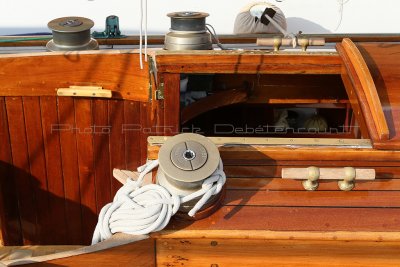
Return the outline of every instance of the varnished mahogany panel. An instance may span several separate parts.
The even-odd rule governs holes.
[[[39,244],[51,243],[51,239],[47,232],[50,228],[52,232],[56,232],[54,228],[53,220],[60,223],[60,219],[62,219],[61,224],[63,227],[65,223],[63,215],[52,218],[52,216],[49,212],[50,210],[50,205],[53,205],[53,199],[49,199],[49,195],[47,193],[49,190],[46,170],[47,154],[44,148],[44,136],[42,130],[42,122],[40,105],[41,105],[39,97],[23,97],[23,102],[28,150],[28,154],[30,165],[30,172],[37,184],[31,188],[35,193],[38,210],[37,211],[38,226],[37,231]],[[63,210],[62,206],[61,213]]]
[[[32,244],[36,243],[38,239],[37,222],[38,215],[37,211],[36,192],[32,189],[37,187],[37,180],[31,175],[28,149],[22,98],[20,97],[11,97],[5,99],[7,111],[7,116],[10,138],[12,158],[12,169],[10,172],[3,174],[15,179],[15,189],[17,193],[18,201],[17,199],[19,213],[20,215],[21,234],[24,244]],[[6,239],[5,241],[6,245],[8,243]]]
[[[60,129],[65,129],[59,131],[60,138],[62,171],[63,172],[65,196],[65,206],[66,218],[72,218],[67,220],[67,233],[66,244],[81,244],[83,241],[83,233],[81,211],[81,206],[80,183],[79,176],[78,153],[77,141],[76,136],[76,132],[71,129],[76,125],[75,120],[75,113],[74,100],[71,98],[57,98],[58,108],[58,114],[60,126]]]
[[[126,137],[127,133],[123,131],[125,123],[125,117],[124,106],[126,105],[125,101],[115,100],[110,100],[108,110],[110,126],[109,143],[110,159],[109,168],[109,176],[111,180],[110,184],[111,194],[113,197],[117,191],[121,186],[121,184],[117,180],[112,178],[112,172],[114,168],[124,169],[127,165],[125,161],[126,155],[126,149],[129,149],[130,146],[126,144],[125,135]],[[137,118],[138,115],[134,113],[126,113],[127,119],[132,120],[133,118]],[[133,162],[138,162],[135,158]]]
[[[93,147],[94,167],[96,194],[96,207],[97,211],[100,211],[102,207],[108,203],[112,197],[110,189],[111,181],[110,173],[109,171],[110,167],[109,165],[110,161],[109,140],[110,136],[109,133],[109,129],[108,102],[103,100],[98,99],[93,101],[93,125],[95,126],[95,130],[93,136]]]
[[[174,73],[249,73],[292,74],[340,74],[341,62],[340,57],[335,53],[316,54],[274,53],[269,51],[265,52],[252,52],[222,51],[157,51],[155,57],[157,64],[157,68],[159,72]]]
[[[1,144],[0,155],[0,221],[1,233],[0,238],[2,239],[0,244],[4,245],[7,241],[13,243],[22,243],[22,234],[20,222],[20,218],[18,204],[18,200],[15,176],[13,174],[11,149],[7,113],[4,97],[0,97],[0,140]]]
[[[62,174],[60,137],[58,131],[52,131],[52,126],[59,124],[57,112],[57,105],[56,98],[46,96],[41,98],[41,120],[43,135],[43,145],[46,157],[46,165],[47,177],[52,177],[47,180],[49,203],[49,212],[51,223],[48,229],[43,229],[48,236],[49,231],[57,235],[52,235],[49,243],[54,244],[66,244],[61,241],[67,239],[66,225],[68,219],[65,214],[65,200],[64,179]]]
[[[86,208],[81,211],[83,223],[83,239],[85,243],[90,242],[93,229],[97,221],[96,215],[97,211],[95,186],[96,182],[94,172],[94,158],[93,137],[92,130],[93,132],[92,109],[92,101],[85,99],[75,99],[75,116],[77,132],[78,163],[79,169],[80,190],[81,196],[81,206]]]
[[[371,44],[365,43],[359,43],[357,46],[361,53],[368,67],[376,87],[385,117],[387,123],[389,127],[390,135],[390,141],[388,145],[393,148],[400,148],[400,82],[399,84],[400,76],[400,69],[398,66],[400,59],[400,43],[388,43],[384,44],[372,43]]]
[[[278,207],[256,206],[249,206],[245,205],[246,201],[244,199],[241,205],[233,206],[223,206],[216,212],[209,217],[205,219],[197,221],[184,221],[173,218],[166,230],[177,230],[181,229],[190,230],[259,230],[284,231],[388,231],[399,231],[400,227],[400,221],[398,216],[400,208],[364,208],[342,207]]]
[[[90,242],[100,209],[112,199],[121,184],[112,177],[112,168],[118,168],[135,170],[146,158],[141,148],[146,142],[147,133],[138,129],[129,130],[129,125],[146,125],[142,122],[148,119],[148,105],[141,110],[141,103],[132,101],[111,100],[74,99],[66,97],[58,98],[46,96],[42,97],[4,97],[0,103],[2,120],[0,136],[2,150],[0,155],[1,199],[1,226],[3,234],[3,242],[7,245],[40,244],[86,244]]]
[[[179,133],[180,121],[180,74],[163,74],[164,84],[164,110],[163,108],[164,114],[164,124],[162,125],[164,129],[164,135],[170,136]]]
[[[161,266],[250,266],[315,266],[313,267],[324,266],[373,267],[378,266],[389,266],[394,267],[400,265],[400,257],[398,253],[400,246],[397,242],[360,242],[326,241],[261,240],[247,239],[200,239],[188,238],[186,239],[163,239],[157,240],[157,263]]]
[[[96,252],[70,257],[47,261],[45,262],[25,265],[30,267],[37,266],[67,266],[76,267],[97,266],[102,267],[135,266],[152,267],[156,266],[155,247],[155,240],[149,239],[140,241]]]
[[[283,179],[278,177],[276,178],[236,178],[228,177],[231,178],[227,180],[227,188],[231,189],[240,190],[256,190],[279,191],[302,191],[305,189],[302,185],[301,180]],[[376,196],[376,191],[395,191],[396,195],[400,189],[400,179],[379,179],[372,181],[357,181],[353,191],[370,191],[374,192],[375,196],[379,199],[380,195]],[[337,181],[319,181],[318,192],[329,191],[338,191],[338,186]],[[349,194],[350,199],[353,195]]]
[[[149,83],[147,63],[145,61],[143,71],[139,66],[139,54],[135,53],[117,51],[62,52],[27,54],[0,55],[0,96],[56,96],[56,88],[67,88],[70,86],[99,86],[113,91],[113,98],[126,99],[138,101],[147,101],[149,98]]]

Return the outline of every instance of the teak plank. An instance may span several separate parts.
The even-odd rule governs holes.
[[[111,195],[114,196],[118,189],[123,185],[115,179],[114,179],[112,174],[113,168],[125,169],[126,167],[125,155],[126,147],[126,143],[125,139],[126,131],[124,131],[125,124],[124,111],[125,101],[117,100],[109,100],[109,120],[111,128],[110,129],[110,166],[109,175],[111,180],[110,183],[110,187]]]
[[[152,114],[151,113],[151,104],[147,103],[139,103],[140,105],[140,125],[141,129],[139,132],[139,136],[138,140],[140,141],[140,154],[138,153],[139,157],[140,155],[139,161],[139,165],[134,169],[130,169],[135,171],[137,167],[146,163],[147,153],[147,137],[153,133],[154,128],[153,130],[151,119]],[[136,150],[137,152],[137,148],[134,149],[129,152],[134,154]]]
[[[5,97],[0,97],[0,142],[1,146],[0,153],[0,223],[1,231],[0,240],[0,245],[15,245],[22,244],[22,235],[18,205],[18,201],[15,177],[13,174],[11,149],[8,122],[5,101]]]
[[[81,208],[80,185],[78,165],[77,138],[75,129],[76,125],[75,120],[75,113],[74,102],[73,98],[63,97],[58,99],[58,116],[60,127],[53,130],[59,130],[60,142],[63,177],[64,177],[65,201],[65,210],[66,218],[68,218],[66,227],[67,235],[65,242],[67,244],[82,244],[82,223]]]
[[[180,123],[180,74],[169,74],[167,73],[162,75],[164,83],[164,135],[170,136],[179,133]]]
[[[398,266],[400,263],[400,257],[398,253],[400,249],[400,245],[396,242],[384,242],[380,243],[372,242],[316,241],[277,241],[259,240],[227,239],[159,239],[157,242],[157,263],[162,266],[342,266],[361,267],[368,266],[372,267],[379,266]]]
[[[304,191],[301,181],[297,180],[284,179],[280,178],[231,178],[227,180],[227,189],[246,190],[258,190],[281,191]],[[377,180],[366,182],[361,181],[356,183],[352,191],[400,191],[400,179],[377,179]],[[337,181],[331,181],[329,182],[319,181],[318,191],[335,191],[340,190],[338,186]]]
[[[314,55],[316,54],[275,53],[270,51],[264,52],[248,52],[226,51],[192,51],[184,52],[156,51],[157,70],[161,72],[172,73],[253,73],[288,74],[340,74],[340,69],[341,65],[340,58],[336,53]]]
[[[81,200],[81,207],[83,226],[83,238],[84,244],[88,244],[91,240],[93,230],[97,222],[97,213],[95,185],[94,164],[93,156],[94,154],[93,142],[92,105],[91,100],[83,99],[75,99],[75,116],[77,136],[78,159]]]
[[[94,161],[94,172],[96,183],[96,199],[97,211],[100,211],[102,207],[108,203],[112,200],[110,189],[110,174],[109,169],[110,155],[109,146],[110,128],[108,112],[108,100],[103,100],[97,99],[93,101],[93,121],[94,129],[93,133]]]
[[[345,207],[339,208],[333,207],[329,208],[323,207],[319,208],[313,207],[275,207],[253,206],[223,206],[216,212],[209,217],[198,221],[184,221],[173,218],[165,230],[179,230],[184,228],[186,230],[259,230],[282,231],[373,231],[377,232],[384,231],[400,231],[399,208],[357,208]]]
[[[28,264],[27,267],[40,266],[69,266],[73,267],[94,266],[103,267],[136,266],[151,267],[156,266],[155,249],[155,242],[152,238],[124,245],[100,251],[71,257],[48,261],[43,263]]]
[[[224,170],[227,175],[232,178],[239,177],[250,178],[255,177],[272,178],[277,177],[281,177],[282,168],[287,168],[296,167],[296,165],[309,166],[316,166],[321,168],[325,167],[336,168],[347,167],[348,163],[344,162],[334,163],[336,162],[330,163],[317,162],[299,162],[295,165],[290,165],[285,162],[278,162],[264,165],[241,166],[224,164]],[[383,179],[400,179],[400,163],[395,164],[389,167],[381,167],[379,163],[374,164],[362,162],[348,164],[354,167],[358,167],[372,169],[376,170],[376,180]]]
[[[31,177],[26,134],[23,108],[22,97],[8,97],[4,100],[6,101],[7,114],[12,154],[12,163],[13,161],[12,176],[14,176],[18,199],[18,205],[23,241],[25,245],[33,244],[37,239],[37,210],[35,192],[31,190],[35,185],[34,178]]]
[[[142,71],[139,66],[139,55],[135,53],[117,51],[106,53],[99,51],[95,51],[88,53],[76,52],[35,54],[30,56],[17,54],[0,57],[0,95],[5,96],[56,96],[56,88],[66,88],[70,86],[99,86],[113,91],[113,98],[128,99],[139,101],[148,101],[149,97],[149,92],[148,87],[149,83],[147,62]]]
[[[243,205],[250,206],[257,206],[302,207],[358,207],[371,208],[375,207],[385,208],[389,207],[400,208],[400,195],[398,191],[387,191],[383,192],[377,191],[355,191],[347,192],[336,190],[338,191],[316,191],[312,192],[304,191],[279,191],[257,190],[241,190],[231,189],[227,191],[223,204],[227,206]]]
[[[43,130],[44,146],[46,161],[47,178],[49,201],[49,209],[51,216],[52,222],[50,226],[47,230],[51,241],[49,244],[64,244],[63,240],[67,239],[65,208],[65,199],[63,175],[62,173],[60,137],[58,131],[52,131],[53,126],[59,124],[57,112],[57,101],[55,97],[49,97],[45,96],[40,98],[41,106],[41,121]]]
[[[50,195],[48,193],[48,185],[45,149],[44,138],[42,130],[41,115],[41,109],[39,97],[22,97],[25,117],[25,123],[27,139],[28,154],[30,166],[30,172],[35,183],[32,188],[35,192],[36,197],[38,226],[37,230],[38,240],[35,241],[39,244],[49,244],[51,241],[51,236],[49,235],[49,231],[52,225],[53,219],[51,214],[58,211],[51,210],[52,205],[49,202]],[[61,219],[65,219],[62,216]],[[56,220],[59,218],[53,218]],[[56,231],[50,231],[54,233]]]
[[[264,240],[281,240],[316,241],[348,241],[392,242],[400,242],[400,232],[384,232],[362,231],[353,232],[351,231],[280,231],[258,230],[191,230],[182,229],[181,231],[164,230],[150,234],[152,238],[161,239],[159,238],[166,239],[241,239]]]
[[[126,162],[125,167],[126,169],[135,171],[137,167],[141,164],[141,141],[140,139],[143,132],[143,127],[144,127],[141,123],[141,103],[132,101],[124,101],[124,123],[122,131],[125,137],[125,145],[124,149]]]

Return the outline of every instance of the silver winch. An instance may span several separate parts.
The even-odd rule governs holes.
[[[217,169],[220,162],[220,155],[218,149],[214,143],[207,138],[198,134],[188,133],[184,133],[175,136],[167,140],[160,149],[159,154],[159,168],[157,174],[157,183],[164,187],[170,192],[176,195],[182,196],[186,196],[201,189],[203,181],[213,174],[213,172]],[[180,207],[180,211],[186,212],[191,209],[198,200],[198,198],[184,204]],[[219,194],[211,198],[203,208],[207,208],[218,200]]]
[[[50,51],[66,51],[89,50],[95,50],[99,48],[97,41],[91,37],[90,30],[94,25],[93,21],[87,18],[81,17],[63,17],[52,20],[48,24],[48,28],[52,30],[53,37],[54,38],[47,43],[46,48]]]
[[[212,43],[211,36],[206,27],[206,19],[209,15],[208,13],[188,11],[184,11],[182,12],[176,12],[167,14],[167,16],[171,18],[171,25],[170,32],[166,34],[165,39],[165,44],[164,48],[168,50],[208,50],[212,49]]]

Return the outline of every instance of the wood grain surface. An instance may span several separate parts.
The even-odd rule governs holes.
[[[126,99],[138,101],[147,101],[149,98],[149,82],[147,64],[142,71],[139,66],[139,55],[136,53],[122,53],[117,50],[107,53],[103,52],[81,53],[77,52],[61,53],[53,53],[32,54],[29,56],[16,54],[14,55],[0,56],[0,95],[5,96],[56,96],[56,88],[65,88],[71,86],[99,86],[113,91],[113,98]]]
[[[160,266],[353,266],[369,266],[373,267],[378,266],[398,266],[400,263],[400,257],[398,253],[400,249],[399,243],[395,242],[380,243],[372,242],[312,241],[278,241],[234,239],[159,239],[157,242],[157,264]]]

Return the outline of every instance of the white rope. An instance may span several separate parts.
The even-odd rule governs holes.
[[[142,50],[142,44],[143,40],[142,36],[143,18],[143,0],[140,0],[140,22],[139,39],[139,54],[140,58],[139,60],[140,64],[140,68],[143,69]]]
[[[145,33],[144,40],[145,44],[144,45],[145,53],[144,51],[145,57],[145,59],[146,63],[148,59],[147,52],[147,42],[148,44],[147,29],[147,0],[145,0],[144,13],[144,26],[145,24],[144,31],[144,35]]]
[[[140,0],[140,22],[139,39],[139,43],[140,65],[140,69],[143,69],[143,58],[142,60],[143,52],[143,24],[144,26],[144,53],[146,63],[148,59],[147,52],[147,46],[148,42],[147,31],[147,0]]]
[[[264,16],[271,22],[273,26],[281,32],[284,36],[284,37],[288,37],[292,39],[292,45],[294,49],[297,45],[297,41],[296,36],[292,33],[287,32],[287,31],[280,26],[274,19],[267,14],[265,12]]]
[[[211,176],[204,180],[201,189],[187,196],[182,197],[172,194],[166,189],[160,185],[152,184],[141,186],[145,175],[158,166],[159,162],[155,159],[138,168],[140,175],[136,181],[129,178],[125,184],[118,191],[112,202],[103,207],[100,213],[98,223],[93,234],[92,244],[95,244],[111,237],[114,233],[121,232],[134,235],[147,234],[155,231],[159,231],[166,227],[169,222],[171,217],[178,211],[181,204],[188,202],[196,198],[201,197],[200,199],[189,212],[189,216],[194,216],[211,197],[221,192],[222,188],[226,181],[226,177],[223,171],[223,164],[221,159],[217,168]],[[129,172],[118,170],[113,171],[114,176],[130,174]]]

